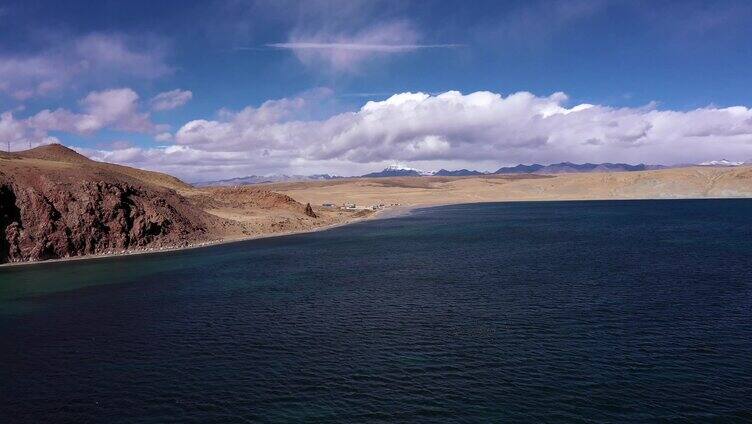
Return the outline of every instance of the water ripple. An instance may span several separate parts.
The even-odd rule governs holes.
[[[377,422],[680,422],[689,421],[752,422],[752,223],[752,200],[706,201],[570,202],[470,205],[427,209],[406,217],[370,222],[321,233],[250,242],[150,257],[116,259],[0,272],[0,417],[3,422]],[[113,263],[122,274],[109,276]]]

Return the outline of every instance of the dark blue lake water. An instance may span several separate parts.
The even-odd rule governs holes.
[[[422,209],[400,218],[368,222],[318,233],[261,240],[168,254],[0,269],[0,422],[341,422],[553,422],[752,421],[752,200],[678,200],[483,204]]]

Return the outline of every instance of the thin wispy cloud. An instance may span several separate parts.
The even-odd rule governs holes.
[[[377,23],[354,31],[344,32],[334,32],[327,30],[319,30],[315,31],[305,30],[294,31],[286,42],[270,43],[265,47],[292,51],[300,62],[317,70],[337,72],[350,72],[360,70],[366,63],[379,58],[383,59],[394,54],[403,54],[422,50],[449,49],[461,47],[458,43],[421,43],[422,35],[410,21],[404,20]]]
[[[174,109],[184,105],[193,98],[193,93],[189,90],[176,89],[169,91],[163,92],[156,95],[151,100],[152,109],[156,111],[162,111]]]
[[[0,53],[0,93],[5,93],[19,100],[25,100],[33,97],[42,96],[64,89],[83,81],[121,77],[129,77],[139,79],[154,79],[172,74],[175,70],[166,63],[167,50],[160,43],[128,36],[115,34],[92,33],[49,45],[46,49],[22,54]]]
[[[274,43],[268,44],[265,46],[279,49],[302,50],[344,50],[395,53],[412,51],[422,49],[462,48],[463,44],[375,44],[353,43],[331,43],[309,42],[288,42],[286,43]]]

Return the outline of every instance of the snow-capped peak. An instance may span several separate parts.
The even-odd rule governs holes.
[[[745,162],[740,162],[730,161],[726,159],[723,159],[719,160],[715,160],[703,162],[698,165],[705,166],[737,166],[745,164],[743,163]]]
[[[426,171],[418,169],[405,166],[397,163],[394,163],[386,167],[385,171],[414,171],[420,174],[420,175],[429,176],[434,174],[430,171]]]

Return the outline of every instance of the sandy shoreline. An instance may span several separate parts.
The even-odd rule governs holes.
[[[377,211],[369,216],[303,230],[298,230],[264,234],[205,242],[195,245],[179,247],[164,248],[159,250],[133,250],[120,253],[97,255],[87,255],[65,258],[0,264],[0,271],[4,268],[29,266],[77,261],[115,258],[120,257],[166,253],[172,253],[181,251],[212,247],[247,241],[311,233],[324,231],[348,225],[372,220],[393,218],[403,216],[416,209],[456,205],[466,205],[484,203],[550,202],[611,201],[672,200],[712,200],[735,199],[749,199],[749,197],[691,197],[661,198],[615,198],[606,197],[602,198],[574,199],[563,198],[559,199],[511,199],[496,201],[481,200],[477,201],[451,202],[431,202],[397,206]]]
[[[86,255],[38,261],[12,262],[0,264],[0,271],[4,268],[31,266],[89,260],[105,259],[165,253],[171,253],[188,250],[206,248],[248,241],[311,233],[329,230],[348,225],[371,220],[392,218],[405,215],[411,210],[424,205],[402,205],[386,209],[380,210],[368,216],[308,229],[255,235],[251,236],[205,242],[194,245],[178,247],[168,247],[155,250],[131,250],[120,253],[93,255]],[[439,206],[441,205],[425,205],[425,207]]]

